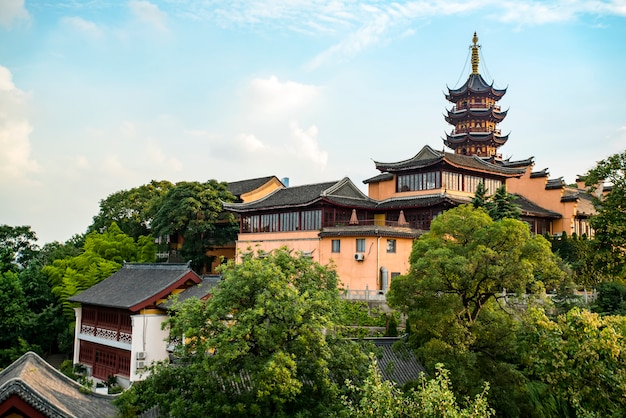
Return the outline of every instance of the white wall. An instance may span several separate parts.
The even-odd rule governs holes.
[[[166,339],[169,337],[169,329],[161,329],[162,323],[167,319],[167,315],[157,314],[140,314],[131,316],[132,324],[132,340],[131,373],[130,378],[131,382],[144,379],[147,375],[147,370],[137,369],[137,361],[144,361],[146,366],[155,361],[166,360],[168,356]],[[137,352],[145,352],[145,360],[137,360]]]

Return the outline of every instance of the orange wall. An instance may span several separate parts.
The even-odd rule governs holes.
[[[545,187],[549,178],[545,177],[530,178],[531,169],[529,168],[525,174],[519,179],[512,178],[508,179],[506,184],[508,192],[518,194],[527,198],[543,208],[557,212],[561,214],[563,218],[552,221],[552,234],[558,234],[564,231],[570,236],[574,230],[574,223],[578,202],[561,202],[561,198],[563,194],[563,189],[556,189],[546,190]]]
[[[388,285],[391,281],[391,272],[397,272],[404,275],[409,269],[409,257],[412,247],[413,239],[407,238],[389,238],[396,239],[396,253],[387,253],[387,237],[361,237],[353,236],[329,237],[319,238],[319,231],[295,231],[293,232],[267,233],[252,233],[240,234],[237,249],[238,254],[250,251],[269,251],[285,246],[296,251],[311,252],[312,259],[323,265],[333,264],[344,287],[352,290],[381,289],[380,274],[381,267],[387,268],[389,277]],[[363,261],[356,261],[354,257],[356,250],[356,238],[364,238],[366,242]],[[340,253],[332,253],[332,239],[340,239]]]

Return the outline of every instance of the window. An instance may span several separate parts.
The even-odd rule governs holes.
[[[396,253],[396,240],[394,239],[387,239],[387,253]]]
[[[361,239],[356,239],[356,252],[361,252],[361,253],[365,252],[365,239]]]
[[[332,252],[335,253],[339,253],[340,251],[340,240],[336,239],[332,240]]]
[[[440,172],[436,172],[416,173],[415,174],[399,175],[397,182],[397,191],[400,192],[410,191],[429,190],[436,189],[441,187],[441,181]]]

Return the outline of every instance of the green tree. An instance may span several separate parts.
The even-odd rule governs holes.
[[[401,391],[391,382],[382,380],[374,360],[366,379],[361,385],[356,385],[350,382],[348,387],[360,395],[357,403],[345,397],[344,402],[347,416],[351,417],[418,418],[444,417],[457,418],[484,418],[493,416],[494,412],[488,405],[486,398],[488,391],[488,384],[484,384],[483,391],[463,407],[457,405],[456,396],[452,390],[448,372],[441,364],[437,364],[437,371],[434,378],[428,379],[423,375],[416,389],[411,389],[406,392]]]
[[[498,188],[493,196],[487,196],[487,191],[483,182],[480,182],[477,187],[475,194],[472,200],[472,204],[474,208],[485,208],[493,220],[500,220],[504,218],[520,219],[521,213],[519,206],[515,203],[516,197],[513,195],[508,193],[505,184],[503,184]]]
[[[524,395],[526,379],[516,366],[519,362],[515,349],[516,332],[519,327],[514,315],[523,314],[507,302],[504,292],[524,293],[543,290],[543,281],[557,283],[563,276],[548,242],[542,236],[533,236],[524,222],[508,218],[495,221],[481,208],[464,205],[448,211],[436,218],[431,225],[431,230],[416,241],[410,257],[411,266],[408,274],[395,279],[387,296],[389,304],[407,314],[411,325],[410,342],[418,349],[417,354],[429,371],[434,372],[436,363],[442,361],[451,372],[451,379],[460,396],[473,396],[480,393],[482,381],[490,381],[490,402],[500,416],[527,416],[533,408]]]
[[[12,271],[16,271],[30,259],[38,249],[36,244],[37,238],[35,232],[31,230],[30,226],[18,226],[0,225],[0,272]]]
[[[222,202],[233,202],[236,198],[228,191],[226,183],[220,183],[214,180],[203,183],[195,182],[179,182],[153,206],[154,212],[152,224],[152,236],[157,237],[182,236],[184,240],[181,253],[185,260],[192,260],[192,266],[197,272],[202,273],[205,266],[210,265],[212,261],[205,253],[217,246],[232,242],[237,238],[238,226],[232,214],[223,211]]]
[[[93,222],[88,228],[88,233],[93,232],[102,232],[111,225],[114,221],[122,231],[136,240],[141,236],[148,236],[151,231],[150,226],[156,203],[175,185],[168,181],[158,181],[152,180],[150,183],[127,190],[121,190],[110,195],[105,199],[101,200],[99,213],[93,217]]]
[[[93,232],[87,235],[82,253],[78,255],[55,260],[50,264],[43,267],[43,271],[47,276],[51,285],[53,294],[60,300],[63,305],[65,314],[70,319],[74,319],[73,305],[66,299],[100,282],[121,268],[124,262],[151,262],[155,261],[156,248],[150,237],[143,236],[139,238],[137,242],[131,237],[123,233],[114,222],[104,233]]]
[[[485,208],[487,204],[488,200],[487,191],[483,181],[481,181],[477,186],[475,194],[472,200],[472,204],[475,209],[480,207]]]
[[[508,218],[494,222],[483,209],[475,209],[468,205],[462,205],[444,213],[432,222],[430,231],[422,236],[415,242],[410,258],[410,272],[405,276],[400,276],[393,281],[388,296],[389,303],[409,314],[411,322],[428,312],[424,312],[446,300],[455,302],[448,305],[456,318],[466,324],[471,326],[489,300],[501,300],[503,290],[523,293],[543,286],[542,280],[557,281],[561,279],[562,273],[550,248],[550,244],[541,236],[533,236],[524,222]]]
[[[500,220],[505,218],[520,219],[521,213],[519,206],[515,204],[516,197],[513,195],[508,193],[506,189],[506,185],[502,184],[488,202],[486,206],[490,216],[495,220]]]
[[[615,279],[621,279],[626,278],[626,151],[619,154],[615,154],[597,163],[596,167],[588,172],[585,177],[585,182],[594,192],[594,203],[597,213],[590,220],[591,225],[595,232],[594,236],[596,259],[596,267]],[[608,193],[600,193],[604,190],[598,188],[601,184],[610,186]]]
[[[551,394],[553,398],[563,400],[567,407],[561,409],[564,415],[592,417],[622,417],[626,408],[626,316],[609,316],[603,317],[585,310],[574,308],[566,314],[560,315],[556,321],[550,320],[542,310],[532,309],[524,322],[525,329],[520,342],[520,351],[523,355],[527,374],[532,379],[543,384],[545,394]]]
[[[341,408],[340,396],[347,378],[364,379],[369,361],[360,346],[349,340],[339,338],[335,333],[339,302],[338,280],[335,272],[302,256],[291,256],[287,249],[278,249],[264,259],[247,253],[238,265],[230,262],[223,269],[223,279],[208,301],[188,300],[177,308],[169,323],[171,336],[185,336],[186,342],[175,351],[181,358],[183,366],[159,368],[142,384],[123,395],[120,406],[123,410],[144,410],[157,403],[162,413],[175,416],[295,416],[325,416]],[[185,386],[169,387],[161,383],[170,379],[180,380]]]

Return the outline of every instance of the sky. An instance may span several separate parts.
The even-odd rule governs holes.
[[[510,112],[499,128],[511,136],[499,152],[513,160],[534,157],[536,171],[548,168],[551,178],[562,177],[569,184],[604,158],[626,149],[626,0],[416,0],[282,0],[0,0],[0,224],[30,225],[42,244],[84,233],[99,209],[99,202],[111,194],[155,181],[235,181],[273,175],[288,179],[291,186],[349,178],[365,192],[364,180],[378,174],[373,161],[390,162],[412,158],[425,144],[442,151],[444,134],[452,129],[442,117],[450,106],[443,93],[464,83],[470,73],[469,46],[476,30],[481,48],[480,74],[496,87],[509,89],[499,104]]]

